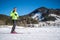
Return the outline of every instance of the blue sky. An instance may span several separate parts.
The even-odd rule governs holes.
[[[57,9],[55,8],[60,8],[60,0],[0,0],[0,14],[2,14],[9,15],[13,8],[13,7],[17,7],[17,11],[20,16],[25,15],[29,13],[38,8],[43,6],[48,8],[52,8]]]

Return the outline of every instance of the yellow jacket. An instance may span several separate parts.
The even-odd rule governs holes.
[[[17,12],[13,12],[15,13],[11,12],[10,15],[10,16],[12,19],[13,20],[17,20],[18,18],[19,17]]]

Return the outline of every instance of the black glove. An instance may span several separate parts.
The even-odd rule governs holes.
[[[14,15],[17,16],[17,14]]]

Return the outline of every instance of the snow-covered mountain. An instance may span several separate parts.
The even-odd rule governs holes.
[[[55,14],[50,14],[47,16],[53,17],[57,20],[51,21],[40,21],[42,20],[41,15],[40,17],[41,14],[40,13],[38,14],[39,13],[35,14],[36,15],[32,16],[33,19],[38,20],[39,24],[38,22],[37,26],[41,26],[39,27],[44,26],[60,26],[60,16]],[[35,23],[34,26],[36,26]],[[44,17],[43,19],[44,20]],[[40,20],[39,21],[39,19],[40,19]]]
[[[49,14],[49,16],[52,16],[56,18],[56,20],[54,21],[48,21],[45,23],[51,24],[49,25],[60,26],[60,16],[59,16],[55,14]]]

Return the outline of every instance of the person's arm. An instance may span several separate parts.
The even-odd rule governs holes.
[[[13,15],[11,11],[10,16],[11,18]]]
[[[16,16],[19,21],[19,16],[17,12],[16,12],[15,16]]]
[[[11,20],[12,19],[13,13],[11,11],[10,15]]]
[[[19,17],[18,13],[16,11],[16,16]]]

